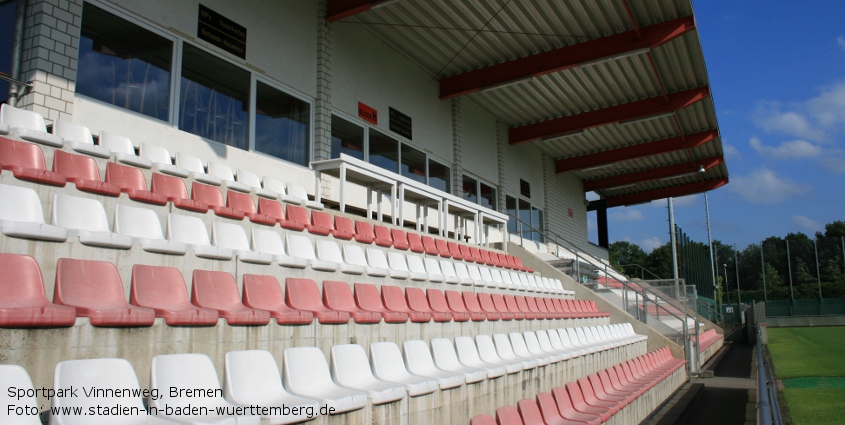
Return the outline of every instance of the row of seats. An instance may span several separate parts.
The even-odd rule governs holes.
[[[140,265],[133,266],[129,302],[127,303],[120,274],[111,262],[62,258],[57,261],[53,304],[47,300],[41,269],[33,257],[17,254],[0,254],[0,270],[8,271],[0,276],[0,326],[14,327],[49,326],[73,326],[76,317],[88,317],[93,326],[151,326],[157,317],[162,317],[168,325],[215,325],[222,316],[231,325],[267,325],[273,317],[280,324],[310,324],[315,317],[321,324],[346,323],[351,319],[358,323],[379,323],[430,322],[502,320],[573,319],[606,317],[607,313],[600,313],[593,302],[550,298],[426,289],[382,285],[381,291],[373,284],[355,283],[354,294],[346,282],[324,281],[322,294],[313,279],[286,278],[284,295],[278,280],[272,275],[244,274],[242,297],[232,274],[218,271],[193,270],[190,300],[181,271],[175,268]]]
[[[344,243],[342,249],[333,240],[317,240],[316,247],[308,237],[289,233],[286,237],[287,250],[279,232],[257,227],[252,229],[251,243],[241,225],[214,220],[210,237],[204,223],[199,217],[168,213],[166,240],[157,214],[153,210],[118,204],[115,208],[113,233],[102,204],[95,199],[59,194],[54,195],[51,226],[44,222],[39,197],[33,189],[0,184],[0,198],[7,200],[0,208],[0,231],[9,236],[55,241],[65,241],[69,234],[78,237],[81,243],[105,248],[130,249],[135,242],[145,251],[175,255],[186,255],[189,246],[195,256],[220,260],[230,260],[236,256],[241,261],[259,264],[270,264],[275,261],[280,266],[328,271],[340,270],[344,273],[401,279],[494,287],[534,292],[569,294],[559,281],[528,274],[445,260],[437,261],[433,258],[393,251],[386,253],[379,249]]]
[[[496,409],[496,417],[486,414],[475,416],[470,421],[470,425],[540,425],[563,424],[584,424],[597,425],[605,422],[684,365],[686,361],[672,357],[668,349],[664,347],[634,359],[554,388],[549,392],[539,393],[535,399],[524,399],[519,401],[516,407],[506,406]]]
[[[715,343],[723,338],[723,335],[717,333],[716,329],[710,329],[710,330],[700,333],[698,337],[697,343],[700,352],[703,352],[713,345]],[[693,335],[690,337],[694,340],[697,338]]]
[[[479,335],[474,339],[461,335],[453,341],[441,337],[428,343],[421,340],[404,341],[401,348],[393,342],[377,342],[370,345],[368,354],[364,347],[352,343],[331,346],[331,360],[327,361],[322,351],[315,347],[285,348],[281,370],[271,352],[259,350],[226,352],[222,388],[215,367],[207,356],[199,354],[176,354],[155,356],[151,362],[149,391],[145,396],[148,408],[144,408],[140,387],[132,365],[124,359],[92,359],[61,362],[55,367],[53,388],[99,388],[105,393],[88,397],[52,397],[50,424],[80,424],[99,414],[72,414],[74,407],[89,413],[95,405],[107,410],[117,405],[129,409],[125,423],[209,423],[227,423],[234,415],[238,424],[257,423],[263,417],[275,424],[294,423],[320,415],[320,406],[326,406],[335,414],[364,408],[368,400],[375,405],[401,400],[406,396],[415,397],[479,382],[538,366],[515,354],[505,355],[543,344],[561,360],[581,355],[587,350],[563,346],[568,334],[551,330],[510,334],[510,340],[505,335]],[[4,405],[27,406],[28,415],[15,414],[7,408],[0,411],[4,423],[39,424],[33,386],[26,371],[18,366],[2,365],[0,369],[0,386],[22,390],[25,397],[13,399],[17,393],[1,392],[0,400]],[[596,350],[613,345],[620,346],[640,339],[620,325],[576,329],[603,339],[588,346]],[[202,393],[173,393],[171,389],[202,388]],[[194,408],[190,415],[178,411],[188,406]],[[144,422],[156,415],[165,422]],[[234,410],[238,406],[254,406],[258,409]],[[104,392],[112,389],[126,391],[118,394]],[[194,414],[207,409],[207,414]],[[551,347],[555,340],[559,349]]]

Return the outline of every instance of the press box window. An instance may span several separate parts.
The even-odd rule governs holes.
[[[462,195],[463,199],[475,203],[478,201],[477,181],[473,178],[469,176],[464,175],[462,179]]]
[[[309,139],[310,104],[285,93],[258,80],[256,87],[255,136],[254,149],[258,151],[304,166],[308,166],[310,147]]]
[[[448,193],[449,183],[451,180],[451,168],[439,162],[429,159],[428,162],[429,182],[429,186]]]
[[[76,92],[94,99],[162,120],[167,121],[170,109],[170,89],[173,42],[94,6],[86,2],[83,7],[83,17],[79,50]],[[13,1],[2,8],[10,7],[14,13]]]
[[[398,146],[398,141],[379,132],[371,129],[369,133],[369,162],[375,165],[395,173],[398,172],[398,161],[399,157]]]
[[[338,117],[333,115],[331,123],[331,158],[339,158],[341,153],[357,158],[364,161],[364,128]]]
[[[496,191],[496,189],[480,181],[479,186],[479,199],[478,203],[482,206],[494,210],[498,210]]]
[[[405,144],[401,144],[401,175],[424,184],[426,180],[426,157],[425,153]]]

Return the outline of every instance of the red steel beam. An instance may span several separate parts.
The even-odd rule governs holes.
[[[718,130],[711,130],[683,136],[649,142],[631,146],[565,159],[556,160],[556,172],[561,173],[576,170],[591,168],[621,161],[634,159],[686,149],[690,149],[704,144],[718,137]]]
[[[721,178],[719,179],[711,180],[686,184],[670,187],[657,189],[621,196],[606,198],[606,207],[613,207],[638,204],[671,197],[677,197],[704,192],[716,189],[728,183],[728,178]]]
[[[562,135],[600,126],[647,117],[654,115],[675,111],[691,105],[710,96],[709,86],[703,87],[670,94],[668,101],[662,96],[642,100],[555,119],[513,128],[509,130],[509,144],[513,145]]]
[[[706,170],[724,162],[723,156],[713,156],[690,162],[636,172],[599,179],[586,181],[583,184],[585,192],[611,188],[653,180],[673,177],[693,173],[699,172],[701,165]]]
[[[374,3],[378,3],[381,1],[367,0],[328,0],[326,19],[330,22],[335,22],[341,19],[361,13],[370,10]]]
[[[655,48],[694,29],[695,25],[693,17],[689,16],[617,34],[588,41],[494,65],[457,75],[440,79],[440,99],[446,99],[475,92],[483,88],[500,85],[526,78],[539,76],[571,68],[583,63],[609,58],[643,48]]]

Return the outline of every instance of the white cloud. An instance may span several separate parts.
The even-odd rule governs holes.
[[[819,162],[822,167],[833,173],[840,174],[845,173],[845,158],[827,157],[820,160]]]
[[[643,240],[642,245],[643,250],[650,253],[655,249],[660,247],[664,245],[664,242],[658,237],[651,237]]]
[[[731,157],[738,159],[742,159],[743,157],[740,151],[733,145],[726,143],[723,139],[723,149],[726,156]]]
[[[624,210],[620,210],[612,212],[609,216],[610,219],[616,221],[638,221],[644,219],[644,215],[638,210],[630,208],[625,208]]]
[[[845,82],[840,82],[824,88],[820,95],[807,101],[807,108],[812,119],[827,131],[837,131],[845,129]]]
[[[770,133],[818,142],[829,142],[834,134],[845,132],[845,81],[841,81],[822,88],[817,96],[801,102],[794,102],[787,104],[775,101],[763,101],[758,103],[754,116],[756,124],[762,129]]]
[[[822,153],[822,148],[804,140],[796,140],[783,142],[777,147],[764,145],[762,141],[756,137],[752,137],[749,141],[749,145],[761,156],[774,159],[787,160],[816,157]]]
[[[680,197],[673,198],[673,207],[686,207],[696,205],[698,199],[698,195],[689,195]]]
[[[747,202],[762,204],[774,204],[798,197],[812,190],[811,186],[800,184],[787,178],[778,176],[775,172],[764,167],[755,170],[747,175],[734,177],[727,188],[743,197]]]
[[[758,126],[767,132],[772,133],[779,134],[817,141],[824,139],[825,133],[813,126],[805,114],[794,111],[790,111],[782,112],[780,103],[776,102],[768,102],[758,105],[755,121]]]
[[[837,43],[842,50],[845,51],[845,36],[841,35],[836,38]]]
[[[819,223],[812,219],[802,215],[796,215],[792,217],[792,218],[795,223],[803,230],[809,233],[816,233],[814,232],[819,231],[823,228]]]

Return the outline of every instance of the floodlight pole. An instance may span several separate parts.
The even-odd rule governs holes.
[[[790,253],[788,239],[784,241],[786,242],[787,260],[789,277],[790,289],[791,299],[794,303],[794,294],[792,278],[791,266]]]
[[[715,298],[716,277],[716,273],[714,273],[715,265],[714,253],[712,239],[710,220],[709,206],[708,197],[708,192],[705,192],[704,195],[706,216],[708,237],[710,259],[711,263],[710,268],[712,278],[713,292]]]
[[[672,257],[673,277],[676,287],[679,283],[678,278],[677,247],[676,232],[674,216],[673,199],[672,197],[667,198],[668,204],[668,209],[670,233],[670,237],[672,253]]]
[[[725,278],[725,290],[726,300],[728,304],[730,304],[728,287],[727,274],[727,267],[726,263],[723,263],[724,272]]]
[[[821,301],[822,297],[822,289],[820,277],[820,272],[818,255],[817,242],[817,238],[814,239],[814,244],[815,260],[817,272],[817,278],[819,289],[819,298]]]
[[[767,291],[766,284],[765,271],[766,273],[765,265],[763,249],[763,242],[765,241],[761,241],[760,250],[761,263],[762,273],[762,281],[764,289],[764,301],[767,301]]]
[[[737,244],[734,244],[735,260],[736,281],[737,285],[738,295],[738,304],[741,305],[741,298],[740,283],[739,276],[738,263],[738,259]]]

